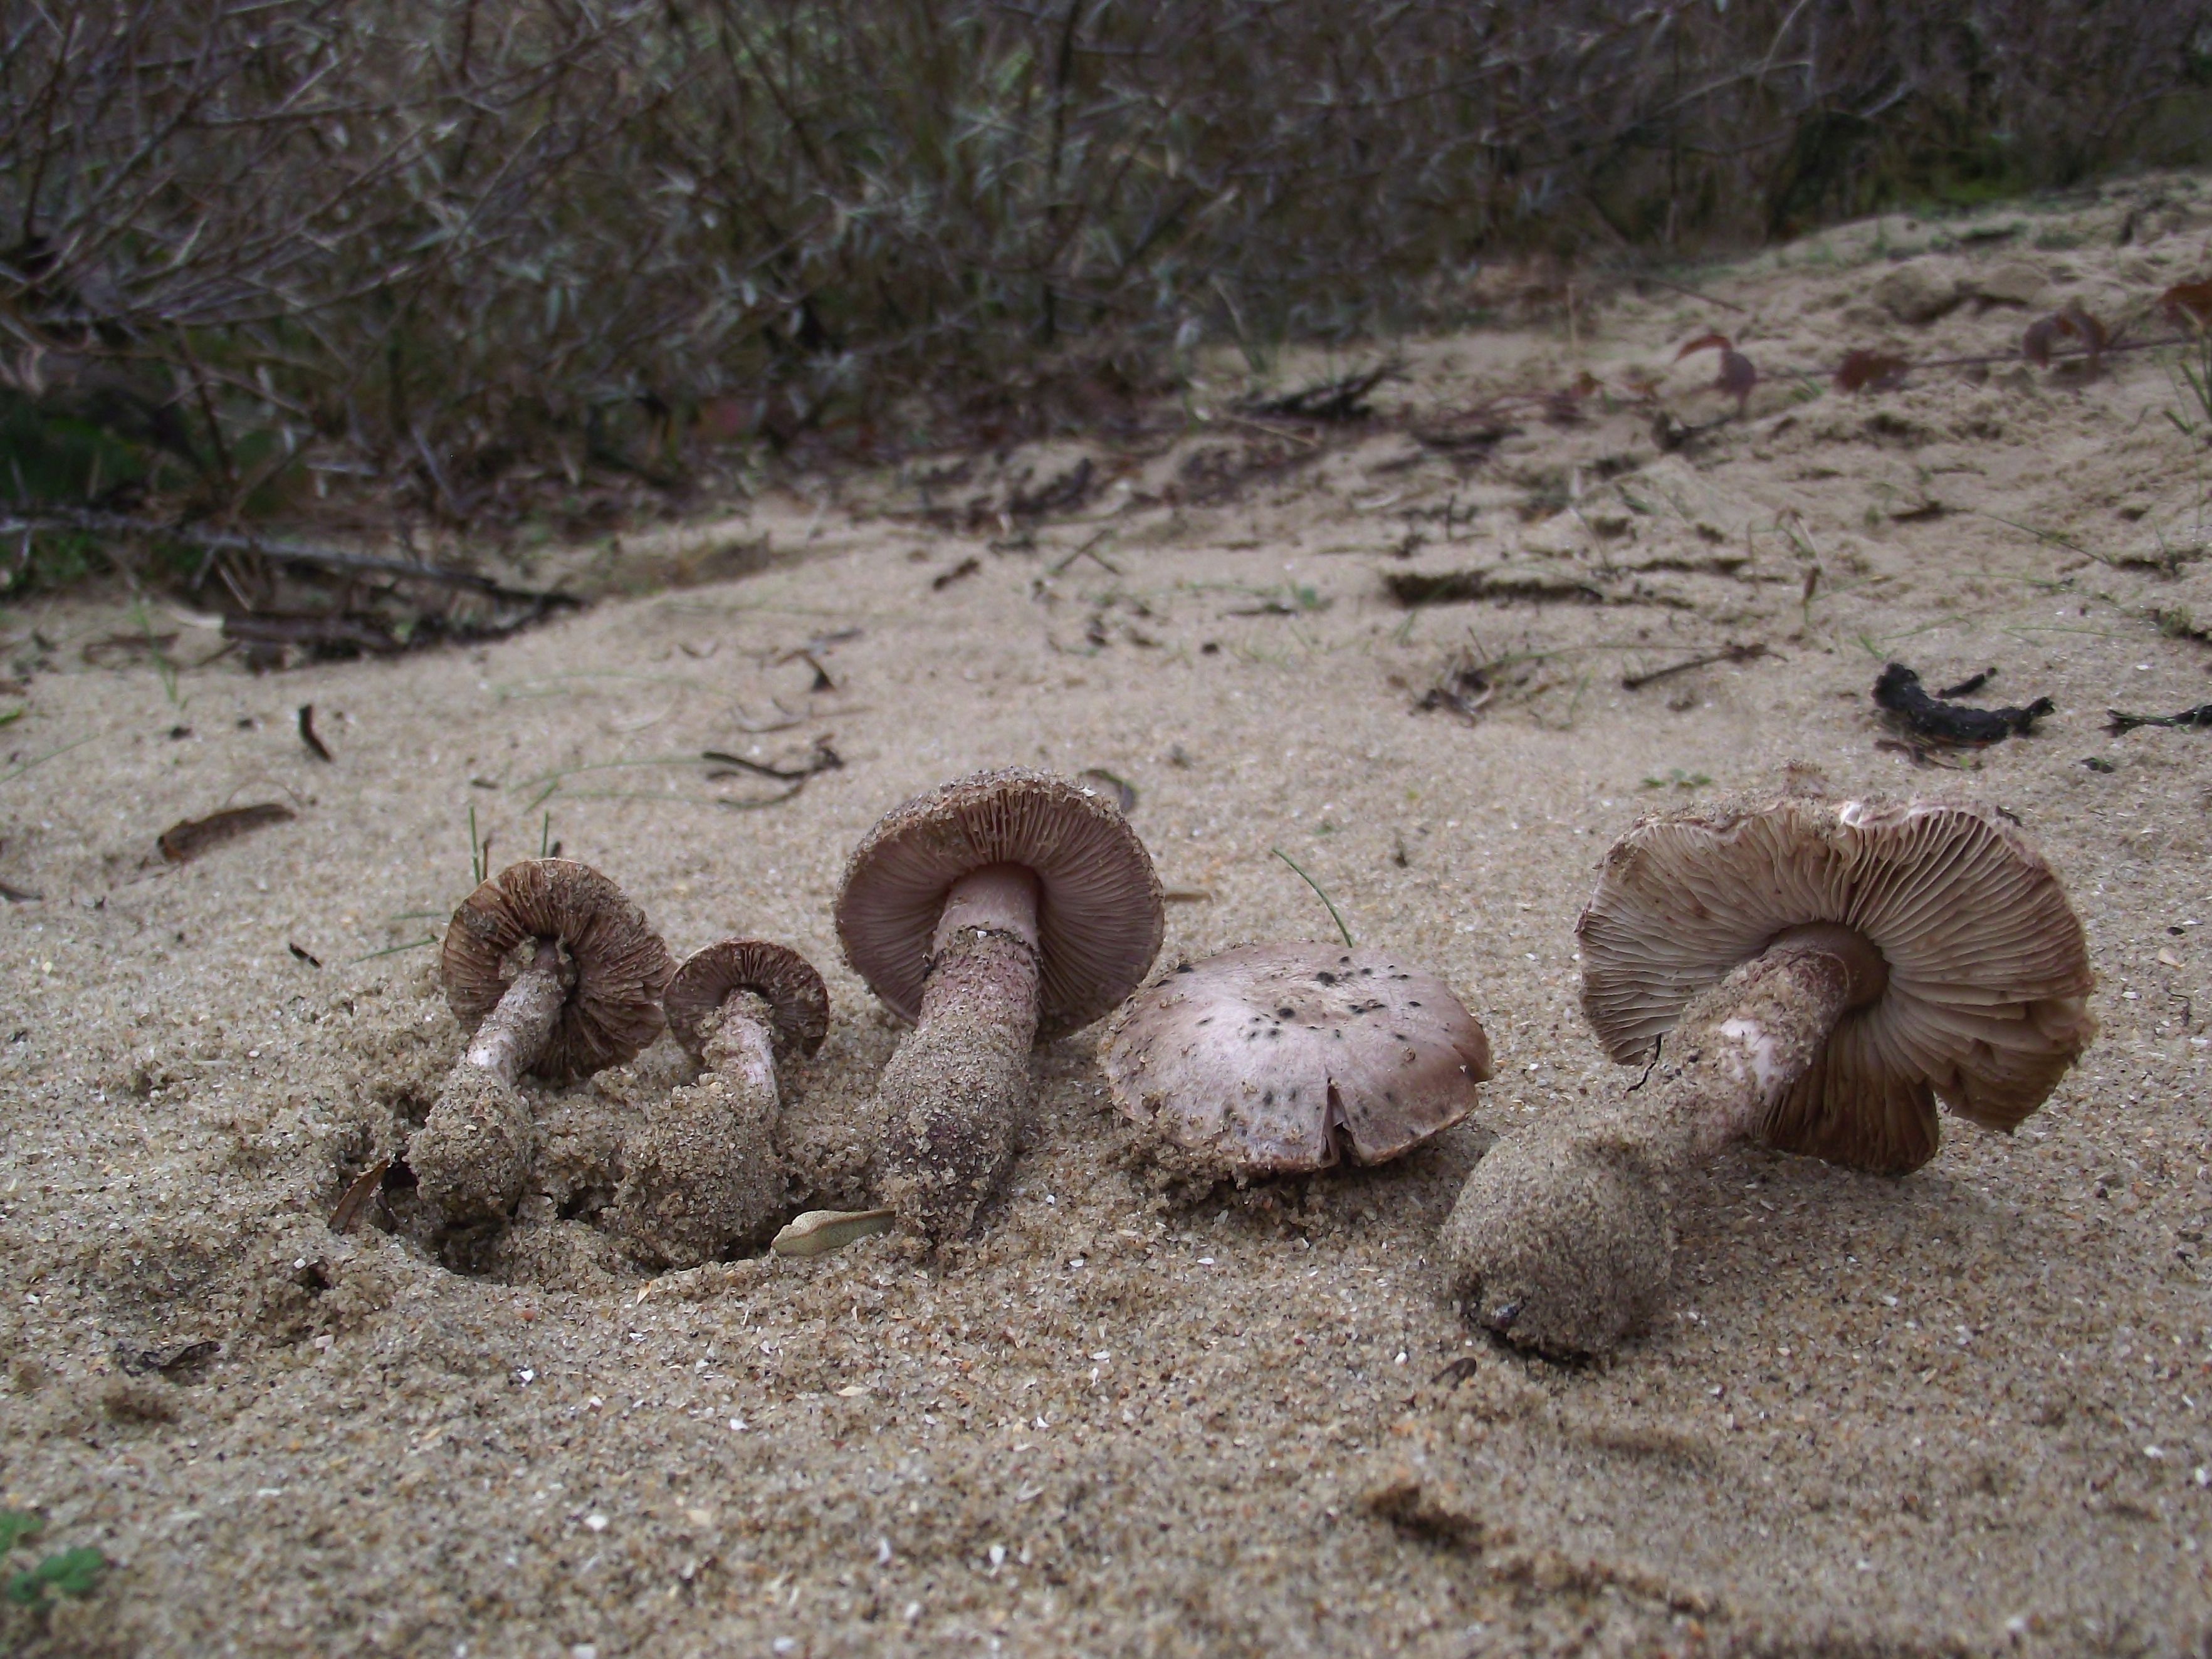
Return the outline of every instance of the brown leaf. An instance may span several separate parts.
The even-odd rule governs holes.
[[[1909,361],[1895,355],[1861,349],[1849,353],[1834,373],[1833,384],[1838,391],[1854,393],[1868,390],[1887,391],[1899,387],[1911,367]]]
[[[181,821],[160,835],[159,846],[164,858],[173,863],[184,863],[237,836],[269,824],[291,820],[295,815],[289,807],[274,802],[223,810],[202,819]]]
[[[336,1234],[344,1234],[354,1226],[380,1188],[391,1165],[391,1160],[386,1159],[368,1166],[350,1183],[331,1214],[328,1224],[331,1231]]]
[[[2053,344],[2061,329],[2061,319],[2054,315],[2040,319],[2029,325],[2023,334],[2021,346],[2022,355],[2031,363],[2039,368],[2046,368],[2051,364]]]
[[[2212,325],[2212,280],[2173,284],[2160,296],[2160,306],[2167,317],[2176,326],[2191,326],[2199,329]]]
[[[1724,353],[1731,349],[1733,343],[1728,336],[1718,332],[1711,332],[1692,340],[1680,348],[1674,360],[1677,363],[1699,350],[1710,348],[1717,349]]]

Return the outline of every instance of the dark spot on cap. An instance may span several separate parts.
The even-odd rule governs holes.
[[[1334,985],[1336,981],[1336,975],[1326,970],[1316,972],[1316,977],[1318,982],[1326,985]]]
[[[1284,1019],[1291,1019],[1295,1018],[1296,1011],[1294,1007],[1285,1005],[1277,1011],[1278,1018]]]

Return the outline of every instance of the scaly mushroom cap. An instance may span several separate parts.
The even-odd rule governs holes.
[[[1792,927],[1826,921],[1853,929],[1876,948],[1888,968],[1881,997],[1842,1016],[1820,1057],[1772,1110],[1759,1135],[1767,1145],[1860,1168],[1900,1173],[1926,1162],[1939,1144],[1936,1100],[1983,1127],[2009,1131],[2039,1106],[2096,1030],[2083,1000],[2094,984],[2082,930],[2056,877],[2026,837],[1991,809],[1934,801],[1833,800],[1790,796],[1723,802],[1640,821],[1607,854],[1597,888],[1577,924],[1583,956],[1583,1010],[1608,1054],[1620,1062],[1644,1060],[1688,1001]]]
[[[444,941],[441,969],[449,1006],[464,1029],[471,1031],[494,1010],[513,978],[508,957],[525,941],[556,939],[572,959],[575,979],[545,1047],[528,1068],[535,1075],[556,1082],[588,1075],[635,1057],[663,1028],[659,997],[674,966],[662,941],[613,881],[587,866],[565,860],[541,859],[517,863],[480,884],[456,909]]]
[[[948,891],[961,878],[995,863],[1024,866],[1037,878],[1040,961],[1038,1042],[1078,1029],[1111,1010],[1140,981],[1158,953],[1165,919],[1161,890],[1147,851],[1114,804],[1066,780],[1023,768],[978,774],[940,787],[893,810],[876,824],[849,860],[836,902],[836,924],[848,961],[893,1012],[909,1021],[918,1018],[934,932]]]
[[[821,1047],[829,1026],[829,1002],[823,980],[804,957],[787,947],[765,940],[728,939],[692,953],[676,970],[662,996],[662,1006],[670,1026],[682,1045],[695,1059],[700,1056],[708,1033],[705,1027],[731,994],[752,992],[768,1002],[773,1019],[771,1040],[779,1060],[794,1053],[809,1057]]]
[[[1170,1139],[1234,1170],[1279,1174],[1330,1167],[1345,1154],[1366,1165],[1391,1159],[1466,1116],[1492,1070],[1486,1033],[1442,980],[1379,951],[1297,942],[1242,947],[1177,969],[1131,1000],[1115,1018],[1103,1045],[1103,1063],[1117,1109],[1137,1121],[1156,1121]]]

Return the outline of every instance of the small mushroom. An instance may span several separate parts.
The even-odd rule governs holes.
[[[731,939],[695,952],[676,970],[662,997],[663,1010],[679,1043],[707,1068],[698,1085],[677,1088],[653,1109],[623,1149],[624,1175],[607,1219],[633,1255],[656,1266],[696,1267],[763,1231],[775,1218],[784,1199],[784,1173],[772,1139],[779,1103],[778,1066],[793,1055],[810,1056],[819,1048],[830,1024],[827,994],[818,973],[794,951],[767,941]]]
[[[1101,1054],[1116,1108],[1127,1118],[1152,1125],[1200,1170],[1224,1176],[1312,1171],[1350,1159],[1368,1165],[1392,1159],[1468,1115],[1492,1068],[1486,1033],[1443,981],[1381,952],[1309,942],[1243,946],[1178,969],[1127,1003],[1113,1019]]]
[[[1747,1141],[1862,1170],[1901,1176],[1926,1162],[1938,1148],[1937,1102],[1980,1126],[2008,1132],[2040,1105],[2095,1032],[2083,1000],[2094,983],[2081,928],[2057,878],[2024,835],[1991,809],[1933,801],[1828,800],[1796,796],[1723,803],[1640,821],[1607,855],[1596,891],[1579,918],[1584,1013],[1613,1059],[1649,1066],[1645,1080],[1597,1109],[1556,1117],[1498,1144],[1471,1175],[1443,1235],[1455,1289],[1472,1316],[1516,1342],[1552,1353],[1600,1352],[1642,1324],[1662,1295],[1672,1261],[1671,1183],[1732,1143]]]
[[[556,1083],[586,1076],[635,1056],[662,1029],[659,994],[672,966],[664,944],[614,883],[596,870],[568,860],[543,859],[520,862],[483,883],[456,909],[444,942],[440,969],[449,1006],[471,1040],[406,1154],[424,1200],[454,1224],[496,1218],[512,1210],[526,1177],[536,1138],[531,1115],[515,1085],[524,1071]]]
[[[941,1242],[964,1233],[1011,1161],[1017,1121],[1026,1101],[1031,1045],[1085,1025],[1113,1008],[1139,982],[1158,951],[1164,921],[1162,893],[1147,853],[1115,805],[1060,777],[1012,769],[961,779],[903,804],[881,819],[851,857],[836,899],[836,921],[848,961],[895,1013],[913,1022],[878,1083],[884,1121],[878,1169],[883,1197],[906,1228]]]

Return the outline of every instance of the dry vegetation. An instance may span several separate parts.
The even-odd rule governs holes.
[[[866,453],[1097,418],[1171,379],[1194,341],[1234,339],[1257,360],[1275,343],[1468,320],[1473,262],[1510,252],[1615,263],[1748,240],[1899,201],[1960,201],[2199,153],[2212,89],[2212,9],[2199,1],[2113,15],[2091,1],[1959,0],[1913,7],[1857,0],[1487,4],[955,0],[14,0],[0,11],[0,488],[14,513],[8,586],[67,578],[96,544],[48,515],[94,510],[212,525],[342,516],[485,526],[589,486],[677,489],[712,455],[740,458],[817,434]],[[222,550],[198,544],[177,567],[199,580]]]

